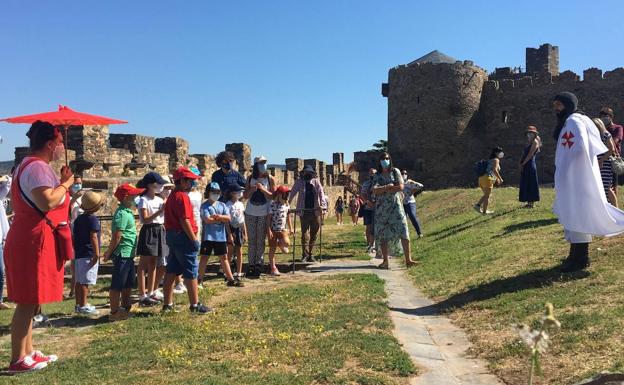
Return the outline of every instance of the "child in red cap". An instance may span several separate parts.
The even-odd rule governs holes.
[[[104,255],[104,261],[112,259],[114,264],[109,294],[110,300],[110,313],[109,320],[114,321],[127,319],[131,308],[130,295],[135,281],[134,250],[137,237],[136,225],[133,210],[135,200],[145,189],[135,187],[126,183],[117,188],[114,195],[119,200],[119,205],[113,216],[112,227],[112,237],[108,248]]]

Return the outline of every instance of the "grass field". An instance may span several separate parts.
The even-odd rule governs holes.
[[[468,332],[475,345],[473,353],[488,360],[493,371],[509,384],[524,384],[527,369],[526,348],[519,343],[510,325],[516,322],[535,323],[541,314],[545,303],[551,301],[562,324],[562,330],[552,337],[552,348],[542,361],[544,376],[537,381],[543,384],[568,384],[602,370],[624,370],[624,305],[622,253],[624,238],[596,239],[590,248],[592,265],[588,273],[562,275],[557,268],[561,259],[567,255],[569,245],[562,240],[562,229],[551,212],[553,189],[542,189],[542,202],[533,210],[523,209],[517,199],[517,188],[495,189],[492,208],[496,212],[490,216],[479,215],[471,207],[480,196],[477,190],[448,190],[423,194],[418,198],[419,213],[426,237],[412,242],[415,256],[420,260],[420,265],[409,270],[415,284],[436,300],[440,308]]]
[[[161,315],[156,308],[135,310],[130,320],[108,324],[105,319],[90,320],[63,315],[71,312],[72,301],[46,306],[45,310],[57,319],[51,328],[38,329],[35,341],[38,348],[60,354],[62,359],[42,372],[14,377],[0,377],[0,383],[15,384],[74,384],[82,382],[96,384],[255,384],[272,385],[311,384],[406,384],[408,377],[416,371],[409,358],[391,334],[392,324],[388,317],[383,282],[374,275],[360,274],[309,278],[300,276],[275,279],[265,278],[251,282],[243,289],[225,289],[220,280],[212,280],[200,295],[218,310],[207,316],[191,316],[184,305],[177,314]],[[0,362],[8,362],[9,342],[6,334],[1,343]],[[104,282],[94,294],[96,305],[105,303]],[[6,326],[11,312],[1,312],[1,324]],[[185,295],[176,297],[181,305],[186,299]]]

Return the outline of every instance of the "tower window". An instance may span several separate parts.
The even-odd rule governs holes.
[[[420,102],[420,96],[419,97],[418,95],[416,100],[418,105]]]
[[[507,111],[503,111],[501,115],[501,119],[502,123],[505,123],[505,125],[508,121],[508,115]]]

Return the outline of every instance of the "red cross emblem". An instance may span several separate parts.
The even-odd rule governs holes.
[[[569,149],[573,146],[575,142],[572,141],[572,138],[576,137],[570,132],[566,132],[562,137],[563,141],[562,142],[562,146],[567,147]]]

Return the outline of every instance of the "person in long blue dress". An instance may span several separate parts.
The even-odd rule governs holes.
[[[534,203],[540,201],[539,185],[537,172],[536,157],[541,148],[541,141],[537,128],[533,126],[529,126],[526,131],[527,141],[527,145],[524,149],[522,157],[519,166],[521,170],[521,176],[519,194],[519,202],[526,202],[526,208],[534,208]]]

